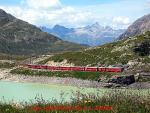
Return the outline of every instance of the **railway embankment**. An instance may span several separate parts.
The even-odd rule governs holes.
[[[150,77],[149,73],[145,74],[147,73],[139,73],[132,75],[127,75],[129,74],[123,75],[120,73],[113,73],[95,72],[82,72],[66,71],[62,72],[60,71],[56,71],[50,72],[52,71],[39,70],[35,70],[24,68],[16,68],[6,73],[5,76],[8,76],[4,78],[1,80],[20,82],[38,83],[47,84],[56,84],[74,86],[80,87],[103,88],[150,88],[150,83],[143,78],[143,76],[146,77]],[[97,80],[101,79],[100,80],[100,81]]]

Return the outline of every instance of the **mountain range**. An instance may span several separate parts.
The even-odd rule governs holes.
[[[68,28],[60,25],[56,25],[52,28],[48,28],[43,26],[44,27],[40,27],[41,30],[54,35],[62,39],[63,40],[71,42],[79,43],[80,44],[84,44],[88,45],[93,46],[101,45],[106,43],[111,42],[118,38],[123,32],[124,34],[125,29],[120,29],[116,30],[108,26],[104,27],[98,24],[100,23],[97,22],[92,25],[89,25],[84,27],[74,28]]]
[[[53,35],[46,33],[42,31],[38,28],[37,27],[19,19],[18,19],[10,14],[6,13],[4,10],[0,9],[0,53],[13,54],[20,54],[24,55],[39,54],[52,53],[66,51],[73,51],[78,50],[84,48],[86,48],[86,46],[64,41]]]
[[[134,72],[135,70],[146,71],[150,71],[150,65],[149,67],[150,61],[150,14],[148,14],[138,19],[126,30],[124,34],[123,34],[114,42],[105,44],[100,46],[88,48],[82,51],[76,52],[69,52],[52,56],[50,59],[51,60],[58,62],[63,61],[64,59],[68,61],[66,62],[73,63],[74,65],[90,66],[98,66],[102,64],[107,65],[116,65],[116,66],[125,64],[132,65],[132,69],[130,69]]]
[[[121,39],[126,39],[126,38],[134,36],[139,35],[147,31],[150,31],[150,14],[148,14],[138,19],[130,26],[128,28],[125,33],[124,33],[118,38]]]

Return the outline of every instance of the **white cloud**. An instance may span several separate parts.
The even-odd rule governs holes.
[[[34,24],[38,26],[53,26],[56,24],[60,24],[74,27],[78,27],[82,25],[86,25],[87,22],[93,19],[92,14],[91,12],[87,11],[85,11],[79,10],[69,6],[62,6],[59,0],[23,0],[25,1],[21,1],[22,6],[0,6],[0,7],[18,18],[28,22],[32,24]]]
[[[19,18],[32,24],[39,26],[39,25],[46,26],[50,27],[56,24],[60,24],[69,27],[76,27],[88,25],[98,22],[102,25],[108,26],[106,25],[112,26],[116,28],[125,28],[127,27],[138,18],[148,13],[149,13],[150,5],[150,0],[137,0],[137,3],[133,0],[123,0],[118,2],[106,3],[102,4],[86,5],[87,4],[80,6],[63,6],[65,5],[61,3],[61,0],[20,0],[21,2],[15,6],[10,5],[4,6],[5,5],[1,6],[0,7],[18,18]]]
[[[150,8],[150,0],[147,0],[146,5],[145,3],[146,8]]]
[[[113,20],[113,22],[121,24],[129,24],[130,22],[128,17],[114,17]]]
[[[40,8],[55,8],[60,7],[61,4],[59,0],[26,0],[22,3],[26,3],[29,7],[33,8],[37,8],[35,9]]]
[[[131,23],[129,18],[127,17],[123,17],[119,16],[117,17],[113,17],[112,23],[112,27],[117,29],[118,28],[122,28],[126,29]]]

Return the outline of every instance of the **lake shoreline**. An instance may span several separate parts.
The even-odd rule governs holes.
[[[63,77],[53,77],[39,76],[35,76],[19,75],[11,75],[11,77],[4,79],[1,80],[5,81],[9,81],[23,83],[37,83],[44,84],[57,85],[72,86],[78,87],[89,88],[105,88],[103,87],[109,84],[112,84],[110,83],[105,83],[89,80],[83,80],[75,78],[69,77],[61,78]]]
[[[71,86],[87,88],[111,88],[109,89],[118,88],[124,88],[129,89],[127,88],[138,89],[145,89],[150,88],[150,83],[134,83],[130,85],[126,86],[123,86],[111,83],[107,83],[95,81],[89,80],[85,80],[69,77],[65,77],[65,78],[53,76],[54,77],[42,76],[32,76],[28,75],[12,74],[9,72],[12,70],[6,69],[0,69],[0,80],[5,81],[24,83],[35,83],[57,85]]]

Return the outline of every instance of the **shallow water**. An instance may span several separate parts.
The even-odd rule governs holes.
[[[35,101],[35,97],[41,98],[41,97],[45,100],[52,101],[53,99],[57,99],[57,101],[61,101],[62,98],[61,97],[62,92],[64,93],[63,98],[64,96],[64,101],[70,102],[71,101],[71,97],[73,97],[72,91],[73,92],[77,92],[79,91],[84,94],[91,93],[100,93],[98,94],[103,95],[105,91],[104,89],[99,90],[92,88],[79,88],[70,86],[56,85],[39,84],[35,83],[22,83],[12,82],[0,81],[0,98],[1,102],[20,102],[31,102],[31,99],[33,103]]]
[[[150,89],[148,90],[142,90],[124,89],[116,89],[118,90],[112,89],[107,89],[85,88],[80,88],[71,86],[55,85],[48,84],[30,83],[20,83],[14,82],[0,81],[0,102],[3,103],[13,102],[17,103],[24,102],[32,103],[36,103],[38,99],[36,98],[43,99],[50,102],[54,100],[55,98],[58,102],[62,101],[62,97],[63,97],[64,102],[71,102],[72,98],[74,98],[74,93],[81,92],[79,93],[86,94],[95,94],[101,96],[105,95],[105,96],[109,97],[109,94],[113,92],[118,93],[119,95],[119,91],[124,91],[124,94],[142,95],[150,95]],[[63,95],[61,98],[61,94],[63,94]]]

